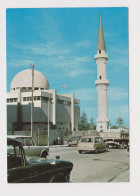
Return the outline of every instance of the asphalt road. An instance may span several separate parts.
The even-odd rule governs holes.
[[[73,183],[80,182],[129,182],[129,157],[127,152],[126,149],[109,149],[108,152],[104,152],[97,154],[93,154],[87,153],[79,154],[76,147],[52,147],[54,148],[50,148],[50,154],[48,158],[54,158],[56,154],[57,155],[60,155],[61,159],[72,161],[74,165],[73,169],[71,173],[71,180]]]

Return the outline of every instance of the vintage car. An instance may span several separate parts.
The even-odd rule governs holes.
[[[71,137],[68,141],[68,146],[77,146],[78,143],[81,137],[82,136],[73,136],[75,137]]]
[[[27,156],[37,156],[45,158],[49,155],[49,150],[48,146],[37,146],[34,140],[31,136],[27,136],[15,135],[8,135],[8,137],[15,139],[21,142],[21,143],[24,148],[25,152]]]
[[[33,157],[30,159],[26,157],[23,146],[22,145],[19,141],[11,138],[7,138],[7,153],[8,181],[10,183],[46,183],[66,182],[70,182],[70,173],[73,167],[73,163],[71,162],[58,159],[59,157],[54,160],[44,159],[46,158],[35,157],[35,160]]]
[[[106,142],[108,143],[108,147],[112,147],[119,148],[120,147],[120,143],[116,141],[113,139],[107,139]]]
[[[108,144],[105,142],[104,142],[102,138],[98,136],[85,136],[81,137],[81,138],[78,144],[77,143],[77,148],[79,152],[79,153],[86,152],[90,152],[99,153],[101,151],[107,151],[108,149]]]
[[[128,142],[127,148],[127,152],[129,152],[129,144]]]

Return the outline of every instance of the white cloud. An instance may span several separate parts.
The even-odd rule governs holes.
[[[66,93],[69,94],[74,94],[77,99],[80,99],[80,101],[95,101],[97,98],[97,92],[96,88],[83,88],[79,89],[75,90],[75,89],[68,92]]]
[[[72,57],[73,59],[73,61],[78,62],[89,62],[93,61],[93,59],[87,56],[81,56],[83,57],[79,56],[81,57],[76,56],[78,57]]]
[[[115,48],[114,46],[110,48],[110,51],[116,54],[117,52],[117,54],[128,55],[128,47],[127,47],[123,45],[117,45]]]
[[[75,47],[89,47],[91,44],[92,43],[88,40],[84,41],[81,41],[74,44]]]
[[[45,55],[45,56],[54,55],[59,55],[68,54],[72,51],[71,50],[70,48],[63,47],[51,42],[52,43],[48,43],[33,45],[35,44],[20,46],[22,45],[13,44],[13,46],[20,49],[26,51],[24,52],[29,52],[29,51],[34,54]]]
[[[110,58],[108,63],[111,65],[115,65],[120,66],[118,65],[124,66],[128,66],[128,48],[126,46],[120,45],[118,46],[109,48],[108,53],[110,54]]]
[[[129,114],[129,109],[128,105],[122,104],[120,105],[114,105],[108,106],[108,113],[109,119],[110,119],[112,124],[115,124],[118,117],[122,117],[124,120],[124,124],[128,124],[129,118],[128,120]]]
[[[27,70],[31,64],[35,64],[35,61],[33,60],[13,60],[9,62],[9,65],[12,67],[27,67],[28,65],[28,67]]]
[[[123,100],[127,98],[128,98],[129,94],[128,96],[128,91],[125,89],[121,87],[109,87],[108,92],[108,99],[112,101],[112,100],[116,101],[119,100]]]
[[[70,77],[74,77],[84,74],[91,74],[95,72],[91,70],[86,70],[82,69],[84,70],[80,69],[82,70],[72,70],[66,73],[66,75]]]
[[[123,58],[116,58],[118,59],[114,58],[113,58],[109,60],[109,64],[112,66],[113,65],[117,66],[116,69],[117,72],[118,66],[128,66],[128,57],[124,58],[126,57]]]

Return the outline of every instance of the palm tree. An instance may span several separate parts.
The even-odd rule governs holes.
[[[120,128],[122,126],[124,125],[124,121],[122,117],[118,117],[117,121],[116,122],[117,126],[118,124]]]

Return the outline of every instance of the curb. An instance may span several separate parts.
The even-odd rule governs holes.
[[[130,170],[129,169],[125,171],[118,176],[110,182],[130,182]]]
[[[53,145],[49,147],[51,148],[55,148],[64,147],[68,147],[68,145]]]

